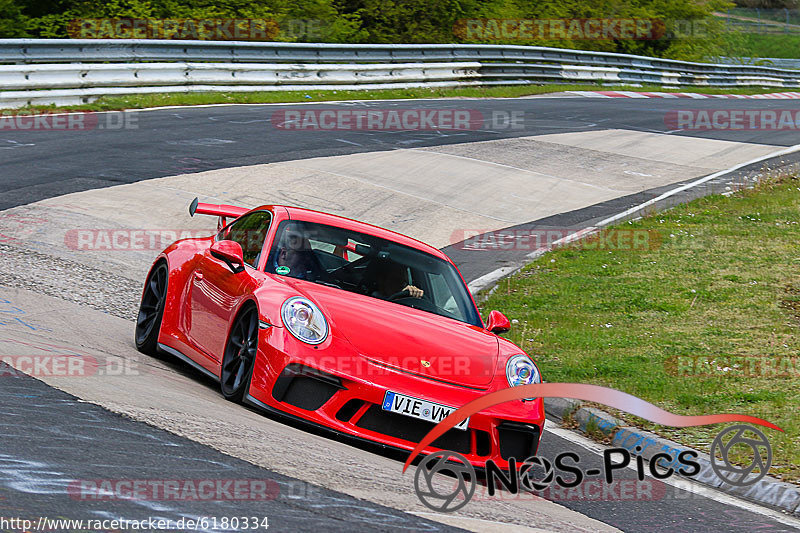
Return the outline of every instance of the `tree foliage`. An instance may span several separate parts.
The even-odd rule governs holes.
[[[66,38],[69,21],[77,19],[122,18],[182,19],[255,18],[277,20],[282,30],[275,39],[289,41],[351,42],[361,43],[441,43],[464,42],[538,45],[629,53],[696,60],[717,53],[722,42],[722,29],[713,22],[712,13],[733,6],[725,0],[483,0],[0,0],[0,37],[37,37]],[[644,19],[664,21],[668,33],[657,39],[626,39],[622,38],[590,39],[543,38],[532,39],[496,38],[467,38],[457,30],[464,20],[485,19],[567,19],[613,19]]]

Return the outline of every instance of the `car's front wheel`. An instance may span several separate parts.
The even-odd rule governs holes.
[[[140,306],[135,331],[135,341],[136,347],[140,352],[150,355],[157,355],[157,344],[166,300],[168,277],[168,270],[165,262],[160,262],[151,272],[146,281]]]
[[[220,375],[221,388],[222,396],[231,401],[240,402],[246,393],[249,386],[251,375],[257,352],[259,327],[257,309],[253,306],[249,306],[241,312],[234,322],[225,348]]]

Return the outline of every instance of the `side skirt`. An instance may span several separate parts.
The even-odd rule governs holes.
[[[157,346],[159,350],[177,358],[187,363],[195,369],[200,371],[217,382],[219,382],[220,378],[204,367],[187,356],[175,349],[162,343],[158,343]]]

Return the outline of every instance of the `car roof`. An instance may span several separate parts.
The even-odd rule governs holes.
[[[312,222],[329,225],[366,234],[391,241],[428,253],[451,263],[449,257],[438,249],[425,243],[407,236],[381,227],[340,216],[304,208],[288,206],[272,205],[274,206],[262,206],[256,209],[282,208],[286,210],[289,219]]]

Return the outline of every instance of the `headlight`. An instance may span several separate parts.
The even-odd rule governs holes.
[[[513,387],[522,385],[537,384],[542,382],[540,373],[538,368],[528,356],[523,354],[519,354],[508,359],[506,370],[506,375],[509,386]]]
[[[323,314],[313,303],[306,299],[301,297],[294,297],[287,300],[282,306],[281,314],[284,324],[290,333],[298,339],[309,344],[318,344],[323,342],[328,336],[328,324]]]

